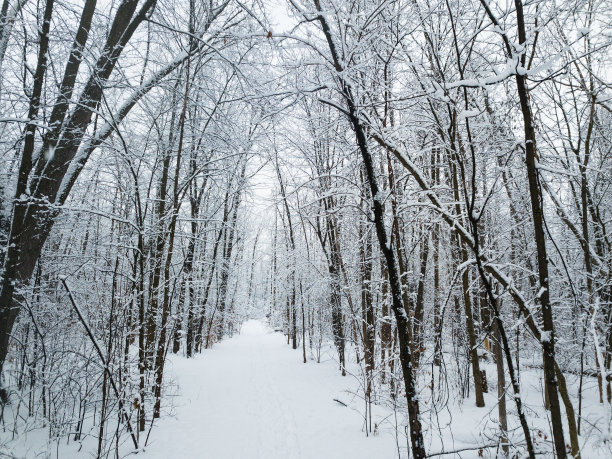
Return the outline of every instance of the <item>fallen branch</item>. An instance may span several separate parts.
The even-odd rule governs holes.
[[[454,454],[467,451],[477,450],[481,450],[487,448],[496,448],[500,445],[496,443],[497,444],[484,445],[472,447],[468,447],[454,450],[450,451],[445,451],[434,453],[428,454],[427,457],[435,457],[445,455]]]
[[[567,368],[562,368],[563,373],[568,373],[576,376],[580,376],[581,374],[585,376],[600,378],[601,374],[599,371],[591,369],[584,369],[583,371]],[[541,370],[543,369],[543,365],[539,364],[525,364],[524,367],[532,369],[536,369]],[[612,374],[607,374],[605,381],[612,382]]]

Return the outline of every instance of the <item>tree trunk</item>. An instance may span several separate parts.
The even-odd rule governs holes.
[[[31,152],[23,150],[16,190],[16,203],[13,213],[7,253],[5,257],[0,296],[0,374],[8,351],[9,338],[23,299],[16,292],[16,287],[28,283],[47,237],[59,212],[56,207],[48,207],[47,202],[63,204],[71,187],[79,173],[80,168],[69,172],[69,168],[82,142],[83,137],[101,100],[104,86],[111,74],[123,50],[139,25],[155,5],[155,0],[146,0],[136,15],[134,15],[138,2],[126,1],[120,4],[116,11],[103,52],[98,59],[72,112],[62,128],[62,136],[52,156],[40,154],[33,178],[31,174],[33,166]],[[53,0],[47,0],[49,18],[44,20],[41,32],[40,50],[47,46],[50,16]],[[39,53],[36,75],[43,77],[48,52]],[[35,97],[39,89],[33,89],[30,113],[35,114],[32,110],[39,108]],[[28,182],[34,193],[31,197],[25,193]],[[34,76],[35,85],[42,84],[42,80]],[[21,247],[28,247],[28,251],[22,251]]]
[[[399,270],[395,253],[391,246],[385,226],[383,200],[379,193],[378,179],[376,174],[372,157],[368,148],[367,138],[359,117],[351,88],[342,75],[344,71],[340,63],[330,28],[322,12],[319,0],[313,0],[319,14],[317,18],[320,23],[328,44],[343,96],[348,109],[348,117],[356,136],[356,141],[364,163],[373,203],[375,225],[381,251],[385,258],[389,275],[389,281],[391,293],[391,304],[396,320],[400,350],[400,358],[405,384],[409,418],[409,427],[411,442],[413,459],[422,459],[426,457],[420,418],[420,411],[415,379],[412,368],[410,325],[403,304]]]
[[[517,72],[515,76],[523,119],[525,147],[525,157],[536,245],[538,274],[540,288],[537,295],[541,306],[543,330],[546,335],[542,337],[543,356],[545,383],[550,403],[551,419],[555,448],[557,456],[562,459],[567,457],[560,406],[558,396],[558,384],[555,372],[555,331],[552,306],[550,300],[548,260],[543,212],[543,200],[538,177],[536,141],[534,123],[529,98],[526,76]],[[527,41],[523,11],[523,5],[521,0],[515,0],[519,39],[519,44],[524,45]],[[522,53],[521,58],[521,65],[526,66],[526,56]]]

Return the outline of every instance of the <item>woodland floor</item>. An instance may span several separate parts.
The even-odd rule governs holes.
[[[118,456],[149,459],[393,459],[407,454],[406,437],[401,434],[396,437],[404,420],[399,409],[397,422],[391,407],[373,406],[372,422],[378,424],[377,435],[365,436],[363,407],[358,366],[352,363],[346,377],[339,376],[333,345],[323,349],[320,365],[309,355],[307,365],[301,362],[302,349],[292,350],[283,334],[275,332],[261,321],[251,320],[243,324],[240,333],[219,343],[192,359],[171,355],[166,368],[166,395],[163,401],[161,419],[155,421],[144,449],[135,454],[126,435]],[[472,399],[460,400],[452,397],[436,410],[431,405],[431,395],[425,389],[421,394],[427,449],[432,452],[447,451],[443,458],[477,459],[481,457],[496,458],[497,421],[495,367],[493,363],[482,364],[489,377],[490,391],[485,396],[486,408],[476,408]],[[9,422],[0,425],[0,458],[95,458],[97,426],[90,426],[80,441],[70,441],[71,435],[52,440],[48,439],[48,430],[35,419],[28,419],[30,427],[16,437]],[[597,402],[596,378],[584,378],[583,433],[580,439],[583,458],[612,458],[601,427],[605,423],[604,407]],[[541,371],[524,369],[521,373],[522,394],[528,408],[528,421],[534,433],[534,441],[542,457],[552,457],[547,413],[532,408],[542,406]],[[508,400],[511,437],[520,442],[522,438],[512,403]],[[574,395],[578,387],[578,378],[567,374],[568,386]],[[422,387],[432,378],[424,368]],[[479,450],[479,446],[492,443],[493,447]],[[14,413],[6,412],[6,419],[15,418]],[[528,364],[531,360],[524,355],[522,360]],[[11,404],[6,410],[15,410]]]
[[[332,361],[322,365],[303,364],[297,351],[287,346],[285,336],[275,333],[261,322],[252,320],[243,324],[240,334],[215,345],[214,349],[192,359],[172,358],[170,376],[178,385],[178,396],[174,401],[173,413],[163,416],[152,433],[144,454],[137,454],[141,458],[281,459],[342,458],[392,458],[397,456],[395,439],[388,433],[367,437],[362,430],[363,418],[359,413],[336,402],[334,398],[347,401],[347,378],[341,378]]]

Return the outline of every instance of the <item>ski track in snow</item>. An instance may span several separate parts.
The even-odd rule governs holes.
[[[363,420],[358,413],[333,401],[337,397],[343,398],[343,392],[350,383],[347,378],[342,378],[333,364],[302,363],[301,350],[293,350],[287,345],[285,336],[273,332],[261,322],[252,320],[244,323],[240,335],[217,344],[210,350],[192,359],[171,357],[168,376],[179,385],[179,395],[173,400],[174,414],[165,413],[154,427],[148,446],[138,457],[144,459],[204,458],[209,459],[393,459],[396,455],[394,439],[388,434],[366,437],[362,429]]]

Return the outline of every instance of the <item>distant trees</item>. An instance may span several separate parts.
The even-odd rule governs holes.
[[[243,237],[241,212],[251,170],[252,149],[263,114],[246,101],[243,82],[250,70],[247,56],[258,49],[244,37],[262,29],[249,6],[219,2],[124,0],[107,5],[88,0],[78,5],[49,1],[42,3],[3,1],[0,40],[2,128],[2,262],[0,302],[0,359],[3,388],[18,388],[19,400],[27,399],[28,417],[45,419],[52,437],[75,431],[74,441],[91,430],[98,438],[97,457],[106,457],[121,445],[124,430],[132,423],[135,447],[144,445],[152,420],[161,415],[167,351],[184,347],[188,355],[221,339],[224,330],[233,327],[235,292],[243,287],[235,283],[236,249]],[[4,420],[11,417],[16,433],[29,427],[21,421],[23,406],[11,399],[11,409],[3,411]],[[66,290],[58,281],[65,278]]]
[[[609,254],[604,248],[607,238],[603,214],[609,215],[608,188],[610,143],[607,139],[608,83],[601,71],[609,64],[608,15],[601,10],[601,3],[552,5],[443,2],[432,4],[391,2],[375,5],[364,2],[289,1],[299,24],[286,39],[300,45],[308,70],[296,64],[298,85],[311,101],[292,111],[302,126],[287,131],[301,139],[285,147],[304,156],[311,171],[301,181],[295,176],[296,201],[312,202],[299,212],[311,226],[302,234],[306,241],[321,240],[320,262],[330,259],[328,247],[341,247],[342,258],[340,307],[330,296],[329,311],[341,310],[342,325],[329,315],[329,332],[336,340],[338,328],[346,331],[364,373],[364,398],[371,399],[371,388],[388,381],[387,367],[393,372],[401,362],[410,426],[418,426],[418,406],[412,387],[423,375],[425,363],[441,366],[452,351],[455,361],[453,381],[461,381],[459,394],[465,398],[473,386],[475,405],[484,407],[487,388],[486,359],[493,356],[497,365],[498,394],[503,398],[509,382],[523,434],[521,447],[534,456],[532,427],[520,387],[521,355],[534,351],[528,339],[535,339],[543,371],[543,405],[550,413],[554,454],[580,456],[579,435],[583,392],[569,389],[565,374],[577,374],[580,385],[587,373],[598,377],[603,401],[605,380],[595,369],[600,362],[588,350],[592,338],[587,325],[598,305],[609,311]],[[508,454],[506,405],[499,403],[499,438]],[[409,428],[414,457],[424,456],[417,428]],[[451,371],[447,365],[430,382],[428,399]],[[332,236],[314,224],[328,214],[335,224]],[[600,336],[610,336],[608,320],[599,315]],[[380,244],[372,252],[370,224],[374,223]],[[335,270],[323,274],[333,295]],[[361,298],[361,311],[355,311],[353,298]],[[394,398],[397,381],[392,378],[389,389]],[[341,368],[348,366],[338,352]],[[579,14],[567,13],[575,5]],[[514,326],[518,317],[524,327]]]
[[[263,309],[305,363],[331,353],[342,375],[356,376],[362,388],[365,432],[376,432],[375,403],[396,409],[398,435],[407,435],[413,457],[426,457],[437,436],[436,416],[447,406],[467,400],[478,408],[497,402],[486,448],[504,455],[544,453],[578,457],[585,445],[607,455],[609,443],[592,446],[598,434],[582,405],[594,382],[601,405],[611,403],[612,329],[611,161],[610,14],[604,1],[542,3],[447,0],[434,2],[289,0],[288,32],[270,30],[264,6],[257,2],[128,0],[111,3],[4,0],[0,6],[0,211],[0,368],[10,407],[1,416],[12,417],[16,431],[29,425],[20,417],[47,422],[51,436],[68,435],[74,442],[94,431],[98,458],[114,454],[130,422],[142,447],[154,420],[163,414],[164,372],[168,352],[192,356],[235,332],[244,315]],[[542,399],[535,404],[528,384],[542,384]],[[550,434],[542,433],[538,417],[550,419]]]

